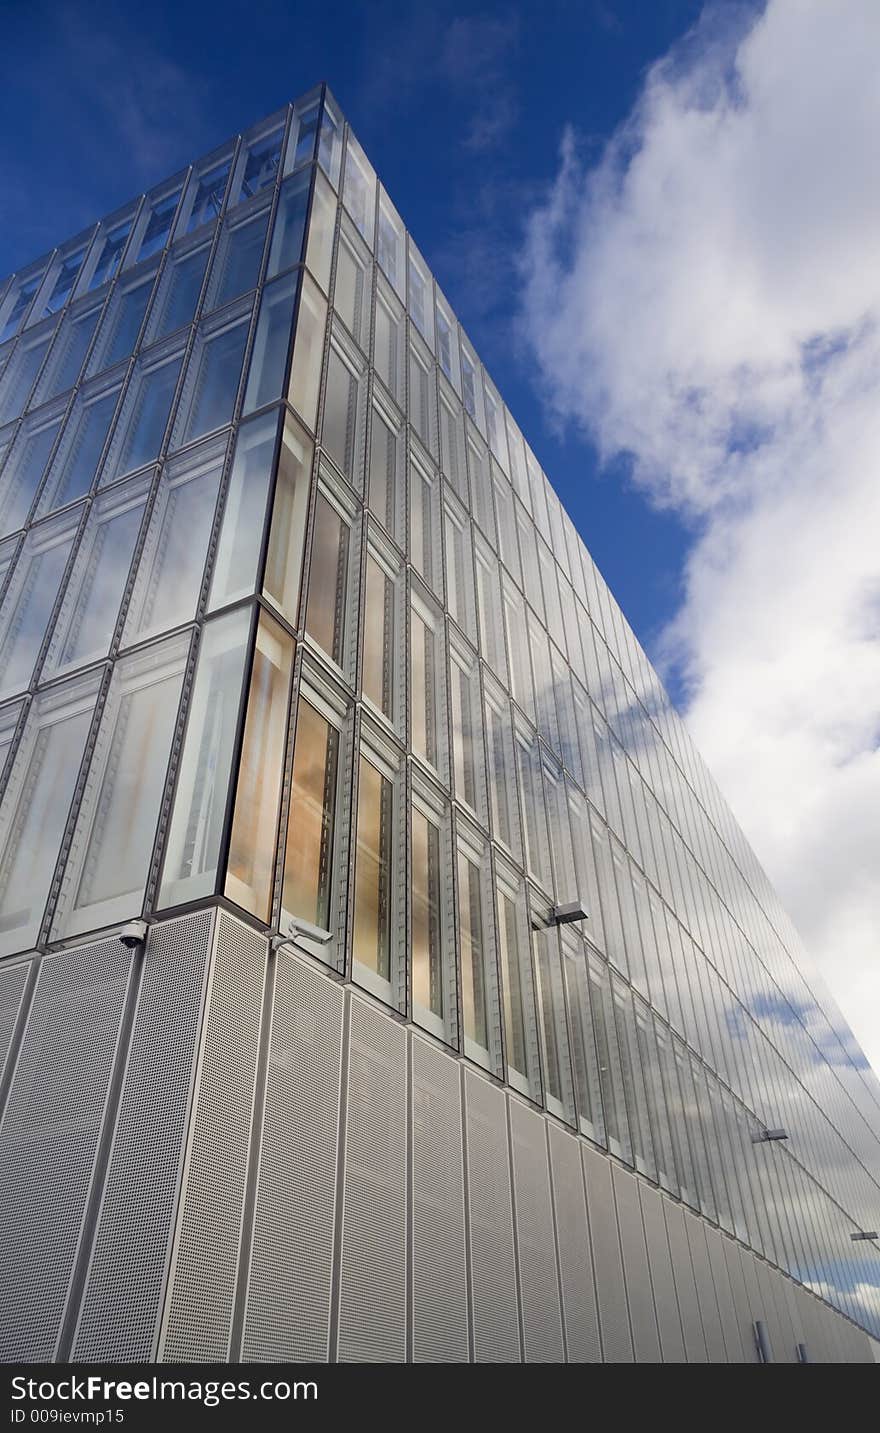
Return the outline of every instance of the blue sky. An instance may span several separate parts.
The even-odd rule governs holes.
[[[7,273],[320,80],[326,78],[641,639],[648,645],[675,609],[685,539],[677,517],[660,515],[625,481],[625,463],[612,463],[602,477],[587,435],[561,435],[544,410],[534,362],[515,332],[523,217],[555,175],[563,127],[574,123],[588,152],[597,156],[638,95],[646,69],[692,22],[700,7],[691,0],[551,0],[540,5],[433,3],[310,4],[242,3],[63,4],[48,0],[4,0],[0,72],[0,120],[7,139],[0,156],[0,180],[7,215],[0,234],[0,273]]]

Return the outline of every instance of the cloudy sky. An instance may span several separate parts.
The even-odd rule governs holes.
[[[880,557],[880,403],[880,175],[880,4],[875,0],[649,0],[546,0],[524,3],[386,0],[318,7],[293,0],[157,0],[145,10],[95,0],[86,8],[57,0],[4,0],[0,80],[1,272],[9,271],[315,83],[328,79],[671,693],[874,1065],[880,1070],[880,754]]]

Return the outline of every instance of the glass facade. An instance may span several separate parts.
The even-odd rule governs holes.
[[[611,594],[364,155],[327,100],[310,95],[0,286],[0,708],[3,754],[0,818],[0,954],[6,957],[221,898],[264,932],[277,932],[795,1278],[877,1335],[880,1331],[880,1267],[874,1247],[849,1235],[877,1225],[880,1202],[880,1089]],[[586,920],[560,929],[552,909],[578,900]],[[785,1143],[757,1138],[783,1126]]]

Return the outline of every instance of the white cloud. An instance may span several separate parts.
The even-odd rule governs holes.
[[[606,458],[629,453],[635,479],[652,501],[676,509],[694,528],[682,604],[659,649],[686,682],[689,727],[874,1066],[880,1070],[880,365],[880,89],[876,83],[880,12],[875,0],[771,0],[764,10],[729,5],[707,11],[694,31],[648,74],[638,107],[592,171],[580,164],[576,135],[566,135],[555,189],[530,219],[524,262],[523,328],[536,352],[549,399],[560,417],[588,429]]]

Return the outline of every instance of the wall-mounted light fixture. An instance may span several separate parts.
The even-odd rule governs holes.
[[[751,1142],[755,1143],[779,1141],[787,1140],[789,1137],[787,1130],[783,1128],[774,1128],[772,1129],[764,1129],[759,1133],[751,1136]]]
[[[582,900],[578,899],[571,902],[555,905],[551,910],[551,922],[558,926],[583,920],[588,919],[588,913]]]
[[[880,1235],[877,1231],[859,1231],[850,1234],[851,1241],[855,1242],[864,1241],[877,1241]]]

